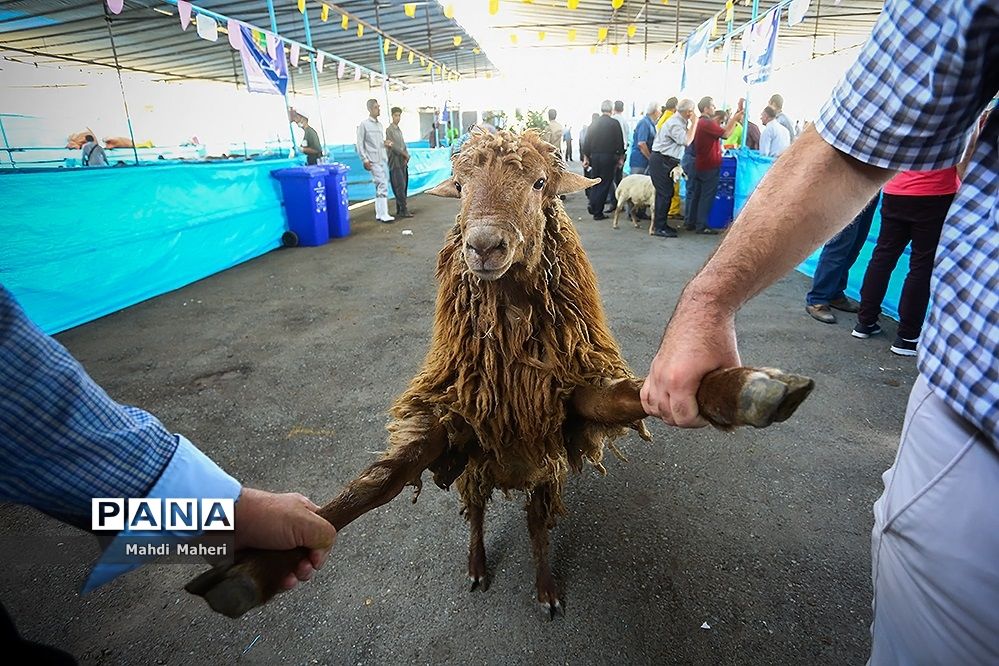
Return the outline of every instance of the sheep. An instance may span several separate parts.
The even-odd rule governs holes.
[[[483,532],[484,512],[494,491],[525,493],[528,528],[536,567],[535,594],[551,619],[563,606],[548,560],[549,530],[566,511],[562,493],[570,470],[578,472],[587,464],[604,474],[604,448],[618,453],[614,441],[630,428],[649,441],[639,393],[642,382],[628,367],[607,324],[591,264],[560,198],[599,182],[567,171],[556,150],[533,131],[518,135],[505,131],[494,134],[475,132],[453,160],[453,176],[430,191],[433,195],[460,198],[460,210],[438,256],[436,276],[439,285],[432,336],[423,366],[392,406],[387,450],[318,513],[340,530],[364,513],[393,499],[408,485],[415,486],[414,503],[422,487],[421,476],[428,468],[440,489],[456,485],[471,533],[467,569],[473,591],[488,584]],[[698,390],[699,411],[715,426],[726,429],[741,425],[761,427],[787,419],[812,389],[812,380],[771,369],[732,368],[709,373]],[[272,598],[304,554],[298,551],[242,551],[233,565],[220,565],[187,584],[187,591],[204,596],[214,610],[234,618]]]
[[[631,210],[629,215],[635,227],[639,229],[638,216],[638,209],[647,209],[650,218],[649,233],[653,235],[653,228],[655,197],[655,189],[650,176],[642,174],[631,174],[622,179],[617,186],[616,195],[618,204],[614,212],[612,228],[619,229],[618,220],[619,212],[629,204],[631,204]]]

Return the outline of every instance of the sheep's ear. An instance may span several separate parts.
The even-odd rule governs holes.
[[[599,178],[591,179],[572,172],[565,172],[560,175],[557,194],[560,195],[574,193],[596,185],[602,181]]]
[[[431,195],[449,198],[460,198],[460,194],[456,187],[453,178],[448,178],[426,192]]]

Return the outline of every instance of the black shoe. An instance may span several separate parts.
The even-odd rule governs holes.
[[[851,332],[851,336],[861,339],[866,339],[873,336],[881,334],[883,330],[877,322],[869,325],[865,325],[858,322]]]
[[[409,218],[415,217],[413,213],[407,210],[403,210],[402,212],[397,212],[394,217]]]
[[[695,227],[693,225],[683,224],[683,229],[687,231],[695,231]]]
[[[653,236],[668,238],[677,238],[678,236],[677,232],[671,229],[665,229],[663,230],[657,230],[653,232]]]
[[[697,234],[702,235],[718,235],[719,232],[715,229],[711,228],[704,228],[696,231]]]
[[[608,219],[607,215],[601,214],[594,214],[593,217],[594,220],[604,220]]]
[[[913,357],[917,356],[918,350],[918,340],[907,340],[897,335],[889,350],[896,355],[908,357]]]

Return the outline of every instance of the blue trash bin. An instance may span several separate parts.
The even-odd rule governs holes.
[[[297,236],[297,244],[303,246],[319,246],[329,242],[328,201],[327,197],[326,168],[318,166],[300,166],[272,171],[271,175],[280,182],[286,215],[289,229]]]
[[[707,227],[715,229],[724,229],[732,222],[734,215],[734,201],[736,166],[736,158],[732,156],[725,156],[722,160],[722,164],[720,169],[718,189],[707,221]]]
[[[325,166],[327,174],[326,180],[328,199],[328,212],[329,234],[330,238],[340,238],[348,236],[350,232],[349,207],[349,201],[347,187],[347,174],[350,168],[340,163],[332,163]]]

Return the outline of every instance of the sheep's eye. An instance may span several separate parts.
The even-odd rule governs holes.
[[[455,180],[454,185],[455,189],[460,193],[462,189],[462,184],[456,181]]]
[[[533,188],[536,190],[542,190],[546,182],[546,179],[542,178],[540,178],[534,183]]]

